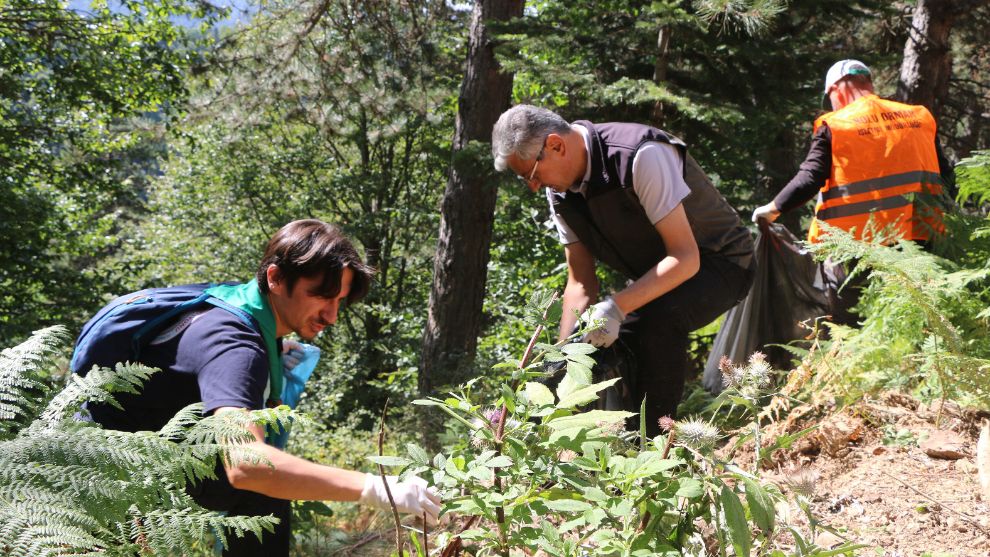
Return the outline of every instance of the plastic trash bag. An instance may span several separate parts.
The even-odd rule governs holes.
[[[282,402],[292,408],[296,408],[306,383],[315,369],[320,357],[320,349],[313,345],[301,343],[303,355],[298,364],[292,369],[285,373],[282,397]]]
[[[744,363],[754,351],[765,351],[772,366],[781,367],[789,365],[789,353],[778,348],[766,347],[770,344],[783,344],[807,336],[807,330],[801,326],[801,322],[818,318],[828,314],[827,298],[819,267],[811,255],[783,225],[761,222],[756,241],[756,273],[749,294],[739,304],[729,311],[713,343],[713,347],[705,366],[703,381],[706,390],[718,394],[723,387],[719,363],[723,355],[736,363]]]

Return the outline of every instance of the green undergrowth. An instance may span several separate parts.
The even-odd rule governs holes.
[[[424,477],[441,490],[444,500],[443,515],[452,519],[445,529],[427,536],[432,553],[457,550],[476,556],[499,555],[601,556],[706,555],[831,555],[854,552],[860,547],[848,541],[839,551],[825,551],[814,545],[815,531],[827,527],[811,515],[807,502],[797,490],[784,490],[762,479],[753,463],[739,463],[715,455],[725,436],[716,424],[696,417],[660,424],[665,433],[653,438],[645,437],[646,424],[640,423],[638,431],[626,431],[625,424],[637,414],[621,410],[586,409],[618,380],[593,381],[593,346],[574,342],[542,343],[541,330],[553,330],[554,323],[543,321],[521,360],[508,359],[491,372],[510,377],[495,394],[476,390],[477,381],[468,382],[447,397],[418,400],[416,404],[436,407],[447,416],[447,427],[458,432],[459,440],[433,456],[411,442],[404,456],[371,457],[372,461]],[[759,398],[755,390],[768,384],[743,378],[768,373],[766,364],[759,356],[750,364],[728,368],[729,386],[721,401],[731,405]],[[808,514],[811,530],[781,521],[774,506],[792,497]],[[556,387],[545,384],[544,362],[564,362],[567,373]],[[402,550],[409,555],[425,555],[422,532],[409,531]],[[534,313],[546,315],[550,301],[536,303]]]
[[[287,407],[246,413],[229,413],[203,418],[201,404],[184,408],[159,431],[131,433],[107,430],[87,420],[83,402],[97,400],[113,403],[114,393],[135,393],[156,370],[133,364],[120,364],[114,369],[93,369],[84,377],[70,375],[63,388],[54,388],[50,379],[55,358],[68,338],[63,328],[54,327],[35,332],[27,341],[0,353],[0,554],[13,557],[68,556],[210,555],[215,542],[225,543],[230,536],[258,535],[274,526],[272,517],[229,517],[200,507],[184,490],[189,483],[213,477],[218,458],[259,461],[261,457],[237,447],[251,437],[247,424],[285,425],[292,414]]]

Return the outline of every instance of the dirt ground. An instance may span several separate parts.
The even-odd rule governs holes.
[[[860,555],[879,555],[887,557],[929,556],[990,557],[990,497],[981,492],[974,459],[980,423],[988,414],[962,408],[950,402],[926,406],[901,393],[887,393],[876,400],[867,400],[835,414],[826,409],[799,409],[777,424],[779,430],[796,431],[817,421],[820,427],[786,451],[780,451],[770,472],[764,476],[782,486],[800,477],[814,479],[813,509],[819,518],[853,541],[871,546],[856,553]],[[843,540],[827,532],[819,535],[816,543],[824,547],[835,547]],[[781,511],[801,514],[797,506]]]

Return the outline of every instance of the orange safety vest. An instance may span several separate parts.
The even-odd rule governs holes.
[[[931,114],[925,107],[903,104],[868,95],[860,98],[839,110],[824,114],[814,122],[815,132],[824,122],[830,127],[832,160],[830,177],[820,191],[808,237],[809,241],[816,243],[823,233],[819,220],[853,233],[857,239],[863,239],[868,223],[872,217],[871,230],[879,231],[891,228],[905,240],[928,240],[932,234],[944,232],[940,210],[932,202],[943,190],[935,146],[936,124]]]

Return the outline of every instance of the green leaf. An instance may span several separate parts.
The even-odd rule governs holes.
[[[503,468],[511,466],[513,462],[512,458],[506,455],[500,455],[485,462],[484,466],[491,468]]]
[[[702,482],[693,478],[687,478],[679,480],[679,487],[675,494],[677,496],[691,499],[699,497],[704,494],[704,487]]]
[[[372,462],[384,466],[405,466],[413,462],[409,459],[404,457],[385,455],[387,456],[368,456],[367,459]]]
[[[414,443],[407,443],[406,448],[413,462],[422,465],[429,465],[430,459],[427,452],[420,446]]]
[[[635,413],[623,411],[613,411],[593,410],[588,412],[567,416],[552,419],[545,424],[552,429],[557,431],[574,428],[591,428],[616,423],[635,415]]]
[[[634,477],[648,477],[680,466],[683,462],[676,459],[661,459],[659,453],[655,453],[657,458],[646,459],[637,466],[634,472]]]
[[[607,501],[609,497],[605,492],[598,488],[591,486],[593,487],[588,487],[583,490],[584,498],[590,501],[599,503]]]
[[[751,516],[763,533],[768,536],[772,533],[775,525],[775,511],[772,500],[767,492],[757,482],[752,479],[744,477],[745,493]]]
[[[641,451],[645,450],[648,442],[648,439],[646,431],[646,400],[645,395],[641,403],[640,412],[640,442],[639,447]]]
[[[577,362],[573,360],[569,360],[567,366],[567,376],[571,378],[576,383],[578,387],[583,387],[592,383],[592,371],[590,366]]]
[[[524,386],[524,392],[527,399],[531,404],[539,406],[550,405],[554,404],[554,397],[549,388],[542,384],[537,382],[527,382]]]
[[[565,397],[562,397],[556,407],[562,409],[571,408],[589,403],[598,399],[598,393],[618,382],[622,378],[618,377],[612,379],[585,387],[572,392]]]
[[[559,512],[582,512],[593,509],[593,506],[589,503],[584,501],[573,499],[559,499],[546,501],[547,508]]]
[[[571,355],[574,354],[581,354],[585,355],[593,353],[597,350],[593,345],[585,343],[570,343],[563,346],[560,350],[565,354]]]
[[[745,510],[736,493],[727,486],[723,485],[721,491],[720,501],[722,505],[732,544],[735,550],[735,554],[740,557],[749,557],[751,547],[751,532],[745,514]]]

